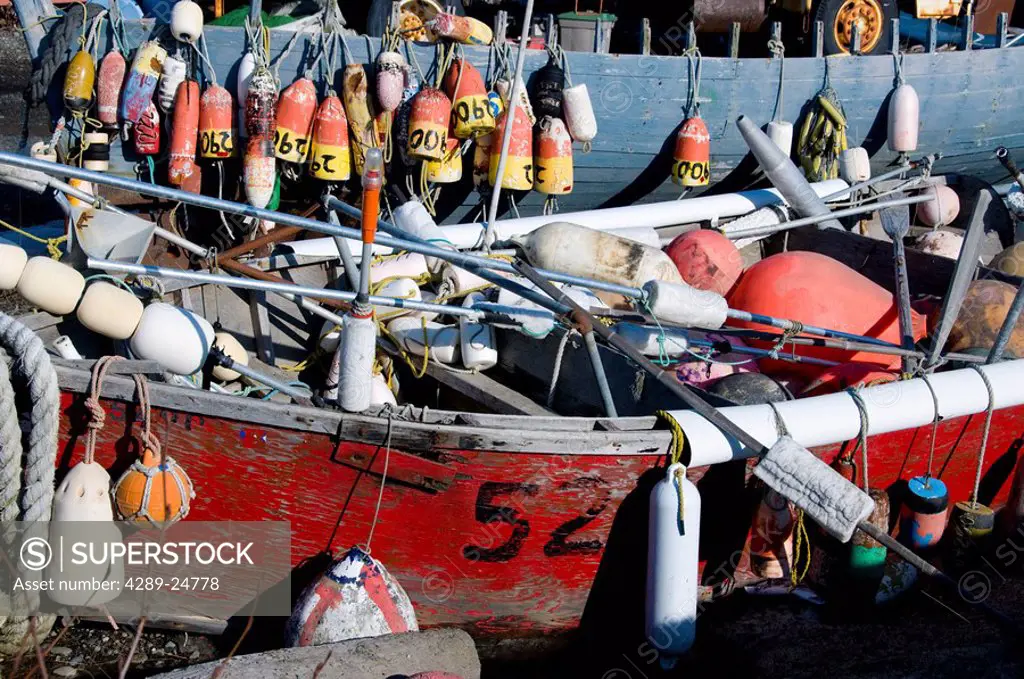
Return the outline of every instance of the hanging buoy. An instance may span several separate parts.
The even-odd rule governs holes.
[[[949,352],[960,352],[972,349],[982,348],[986,351],[992,347],[1016,294],[1017,287],[1003,281],[988,280],[977,280],[970,283],[956,319],[950,332],[944,351]],[[1024,358],[1024,318],[1018,320],[1015,328],[1011,334],[1005,352],[1008,358]],[[939,309],[929,316],[929,327],[935,327],[938,320]]]
[[[155,103],[150,102],[148,107],[139,117],[134,127],[134,144],[136,152],[141,155],[155,155],[159,153],[161,144],[161,131],[160,116]]]
[[[82,168],[90,170],[103,172],[109,170],[110,152],[110,138],[106,132],[88,132],[82,135]]]
[[[727,295],[743,272],[743,259],[733,242],[716,230],[708,229],[701,229],[678,235],[664,250],[676,265],[683,281],[700,290],[710,290],[722,295]]]
[[[447,148],[448,126],[452,103],[442,91],[432,88],[423,88],[413,99],[410,115],[409,132],[407,151],[410,157],[417,160],[441,160]]]
[[[56,261],[47,256],[38,256],[28,259],[17,284],[17,292],[29,303],[57,317],[73,312],[81,297],[85,286],[84,276],[75,269],[65,264]]]
[[[175,56],[168,56],[163,63],[157,94],[157,102],[164,115],[173,111],[175,99],[180,84],[185,81],[187,66],[185,61]]]
[[[242,345],[231,333],[221,331],[215,333],[213,345],[217,347],[237,364],[244,366],[249,366],[249,354]],[[211,373],[214,379],[224,382],[231,382],[241,378],[240,373],[236,371],[218,364],[212,368]]]
[[[563,111],[568,130],[574,140],[583,143],[585,152],[589,151],[589,146],[599,130],[586,84],[582,83],[563,90]]]
[[[1024,242],[1017,242],[1017,243],[1003,250],[998,254],[989,262],[988,267],[1006,274],[1019,277],[1024,275]]]
[[[530,190],[533,186],[533,140],[532,125],[522,107],[509,108],[498,120],[494,134],[494,142],[491,148],[488,177],[489,182],[493,187],[497,182],[497,172],[500,159],[505,126],[511,111],[515,111],[512,129],[503,176],[501,182],[501,189],[518,190]]]
[[[412,102],[419,90],[420,83],[414,69],[408,68],[404,71],[405,85],[402,96],[402,101],[396,113],[395,126],[395,134],[392,146],[397,148],[401,162],[407,168],[412,166],[413,162],[408,153],[408,143],[410,122],[412,106]]]
[[[405,59],[400,53],[392,51],[386,51],[379,54],[375,62],[376,80],[376,93],[378,102],[382,111],[395,112],[403,101],[403,93],[405,86],[405,70],[407,66]]]
[[[172,8],[170,27],[171,32],[175,39],[190,44],[196,43],[202,35],[204,21],[202,9],[199,5],[191,0],[178,0]]]
[[[144,309],[142,302],[133,294],[122,288],[103,281],[96,281],[89,285],[76,309],[76,316],[81,324],[88,329],[109,338],[117,340],[126,340],[134,333],[141,319]]]
[[[498,358],[497,347],[494,326],[471,320],[464,316],[459,318],[460,345],[463,363],[466,368],[472,370],[486,370],[496,365]],[[478,291],[465,296],[462,306],[468,308],[472,307],[477,302],[486,301],[486,297]]]
[[[15,289],[28,261],[27,253],[23,248],[5,243],[0,243],[0,290],[6,291]]]
[[[573,188],[573,171],[572,140],[564,123],[560,118],[545,117],[540,121],[534,153],[534,189],[540,193],[555,196],[571,193]]]
[[[378,146],[374,125],[375,118],[369,106],[367,74],[362,64],[350,64],[345,67],[342,78],[343,87],[342,95],[345,111],[352,133],[350,139],[354,158],[356,173],[362,175],[364,158],[366,149]]]
[[[271,72],[263,67],[258,67],[249,81],[245,110],[245,119],[246,129],[249,137],[243,162],[243,172],[246,195],[249,203],[260,209],[268,206],[273,197],[276,184],[276,163],[273,141],[275,129],[275,111],[277,95],[276,82]]]
[[[664,647],[659,640],[659,658],[664,669],[672,669],[678,657],[686,653],[694,643],[697,614],[699,576],[698,571],[698,555],[701,515],[701,499],[697,487],[686,478],[686,467],[676,463],[669,466],[663,479],[657,483],[651,493],[650,506],[645,627],[646,638],[664,640]]]
[[[311,646],[348,640],[414,631],[419,630],[414,609],[406,592],[381,563],[357,547],[352,547],[344,556],[333,563],[321,577],[301,594],[286,625],[286,645],[291,646]]]
[[[445,91],[452,103],[451,119],[454,136],[461,139],[466,139],[489,133],[495,129],[495,119],[492,113],[483,79],[478,69],[466,60],[457,58],[452,63],[445,77]]]
[[[672,172],[672,179],[675,184],[686,187],[708,186],[710,178],[710,135],[704,122],[699,116],[694,116],[684,121],[677,136],[674,155],[674,162]]]
[[[960,209],[960,202],[958,194],[951,187],[944,185],[935,185],[925,191],[923,195],[932,196],[934,200],[918,204],[916,213],[918,220],[924,225],[935,228],[950,225],[958,216]],[[953,255],[954,260],[958,255]]]
[[[225,159],[236,155],[235,134],[235,106],[230,92],[220,85],[212,84],[206,89],[200,100],[199,131],[199,149],[200,157],[206,159]]]
[[[428,161],[424,162],[427,181],[442,184],[456,183],[462,179],[462,158],[460,141],[453,136],[448,136],[446,143],[446,151],[440,161]]]
[[[877,583],[881,580],[884,570],[887,553],[887,548],[863,531],[857,531],[851,540],[850,561],[850,576],[857,580],[866,581]],[[874,509],[867,520],[870,524],[888,533],[889,509],[890,505],[887,493],[877,489],[872,489],[868,492],[875,503]]]
[[[439,36],[451,39],[463,44],[482,45],[490,45],[493,40],[493,31],[488,25],[472,17],[458,15],[447,13],[438,13],[432,21],[433,30]]]
[[[985,505],[968,501],[964,501],[954,504],[949,520],[951,535],[949,546],[950,557],[955,570],[964,567],[980,554],[985,553],[988,549],[995,522],[995,513],[993,509]]]
[[[171,185],[182,186],[196,170],[195,159],[199,125],[200,105],[199,83],[193,80],[187,80],[180,84],[176,96],[172,124],[168,173],[168,180]]]
[[[403,204],[393,211],[394,223],[399,229],[428,242],[436,247],[455,250],[455,247],[448,239],[420,200],[413,198]],[[424,257],[424,263],[432,274],[439,274],[445,262],[443,259],[432,257]]]
[[[917,149],[918,141],[918,132],[920,124],[919,113],[919,100],[915,89],[907,83],[903,83],[896,88],[890,99],[888,115],[888,145],[890,150],[901,153],[912,152]]]
[[[367,309],[362,313],[354,307],[345,314],[338,351],[340,355],[340,370],[338,386],[338,404],[345,412],[362,412],[369,408],[371,401],[371,384],[373,373],[373,364],[376,351],[377,325],[373,317],[372,307]]]
[[[157,454],[147,446],[144,452],[118,480],[113,489],[114,503],[119,519],[160,528],[166,528],[186,517],[189,513],[191,500],[195,498],[194,486],[184,469],[171,457]]]
[[[106,127],[117,127],[120,97],[124,84],[127,65],[125,59],[118,50],[112,50],[101,61],[97,77],[97,118]]]
[[[767,127],[767,134],[770,140],[782,151],[785,156],[789,157],[792,153],[793,133],[793,124],[787,121],[770,121]]]
[[[276,157],[286,162],[305,163],[308,156],[314,118],[317,110],[317,97],[315,84],[309,78],[299,78],[282,92],[277,104],[276,119],[276,127],[274,140]]]
[[[381,110],[377,115],[375,121],[375,128],[377,132],[377,143],[380,148],[386,148],[391,132],[393,117],[393,113]]]
[[[749,549],[751,569],[756,575],[766,578],[783,578],[789,576],[793,565],[793,557],[795,513],[787,499],[771,489],[766,487],[756,514],[751,532]]]
[[[245,128],[249,137],[257,137],[272,140],[275,132],[275,111],[277,100],[277,86],[272,73],[266,68],[260,67],[252,74],[248,84],[245,101]]]
[[[533,126],[537,120],[531,104],[525,83],[519,78],[518,106],[523,112],[525,110],[530,126]],[[506,111],[511,107],[510,102],[512,91],[512,86],[509,80],[500,79],[494,82],[494,88],[501,98]]]
[[[310,156],[310,173],[316,178],[328,181],[345,181],[350,177],[351,169],[348,124],[342,101],[330,91],[319,107],[315,117]]]
[[[165,303],[160,302],[147,305],[138,325],[130,340],[130,347],[134,355],[140,359],[156,361],[169,372],[180,375],[190,375],[201,369],[205,362],[215,334],[212,326],[207,320],[190,311]]]
[[[63,97],[65,106],[74,113],[82,114],[87,111],[92,101],[95,78],[95,65],[91,54],[87,51],[82,50],[77,52],[68,64],[64,80]]]
[[[248,96],[248,92],[252,77],[256,69],[256,59],[255,55],[252,51],[248,51],[243,56],[238,65],[236,88],[236,99],[239,105],[238,116],[238,127],[240,135],[243,139],[248,137],[246,118],[246,108]]]
[[[907,493],[900,511],[900,526],[899,535],[902,542],[913,549],[927,549],[938,544],[945,530],[948,501],[948,492],[944,483],[939,479],[927,476],[919,476],[909,479],[907,486]]]
[[[383,375],[379,373],[375,373],[371,381],[370,406],[383,406],[387,405],[396,406],[398,405],[394,392],[389,387]]]
[[[459,327],[455,325],[447,325],[410,316],[404,316],[391,320],[387,325],[388,332],[404,350],[416,356],[424,356],[428,349],[430,359],[449,365],[459,360],[460,352],[460,344]]]
[[[487,99],[492,116],[496,120],[505,109],[501,95],[494,91],[489,91],[487,94]]]
[[[157,41],[147,41],[137,49],[124,88],[121,104],[121,117],[126,123],[135,124],[144,113],[152,102],[153,96],[158,84],[164,61],[167,57],[166,51]]]
[[[474,187],[479,190],[483,187],[487,186],[490,161],[491,148],[494,136],[493,134],[488,134],[479,136],[475,139],[473,148],[472,171],[472,178]]]
[[[848,183],[852,184],[865,181],[871,177],[870,160],[866,149],[862,147],[855,147],[846,149],[839,154],[839,176]]]
[[[561,118],[564,83],[564,71],[553,56],[549,56],[547,64],[537,71],[532,79],[531,103],[537,117],[542,120],[544,117]]]
[[[450,299],[462,297],[468,294],[493,285],[479,276],[465,269],[453,265],[445,262],[440,274],[441,280],[437,287],[439,296]]]

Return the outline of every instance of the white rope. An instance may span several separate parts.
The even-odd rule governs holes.
[[[20,489],[20,479],[22,452],[21,434],[15,402],[15,395],[6,361],[0,358],[0,521],[8,522],[17,520],[17,502]]]
[[[978,504],[978,497],[984,462],[994,410],[994,392],[990,380],[978,364],[969,366],[976,371],[983,381],[987,391],[988,397],[988,403],[986,411],[986,415],[980,447],[973,488],[970,500],[972,508],[976,508]]]
[[[547,408],[552,409],[555,397],[556,389],[560,374],[565,347],[570,337],[573,333],[573,329],[567,329],[560,340],[556,354],[547,396],[546,403]]]
[[[388,421],[385,446],[386,446],[385,455],[384,468],[382,474],[379,492],[372,521],[367,539],[365,552],[369,555],[374,531],[378,521],[379,512],[382,502],[383,494],[386,483],[391,449],[391,440],[393,425],[393,420],[390,406],[387,406],[387,415]]]

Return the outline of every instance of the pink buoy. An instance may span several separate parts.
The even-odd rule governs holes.
[[[759,372],[757,364],[749,355],[733,352],[716,356],[713,363],[704,361],[694,357],[685,360],[676,367],[676,377],[682,382],[701,388],[706,388],[726,376],[739,373]],[[715,342],[721,342],[728,341],[732,347],[747,347],[745,343],[736,338],[713,333],[699,333],[693,332],[690,339],[705,340]]]
[[[734,244],[725,235],[713,230],[702,229],[681,234],[674,239],[664,250],[676,265],[684,281],[693,287],[703,290],[710,290],[724,296],[731,290],[743,271],[742,257]]]
[[[946,226],[952,223],[958,215],[960,210],[960,202],[958,194],[951,188],[945,185],[935,185],[923,193],[927,196],[933,196],[934,200],[922,203],[917,206],[917,217],[920,222],[929,227],[935,227]]]
[[[290,646],[307,646],[331,643],[357,638],[373,637],[418,630],[418,623],[410,600],[406,592],[381,563],[357,547],[352,547],[342,558],[334,562],[320,578],[304,591],[295,606],[286,628],[286,643]]]

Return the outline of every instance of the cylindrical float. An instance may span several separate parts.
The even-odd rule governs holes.
[[[972,562],[981,554],[985,554],[990,547],[992,535],[995,525],[995,510],[985,505],[968,501],[955,503],[950,515],[948,535],[948,558],[953,570],[960,570]]]
[[[693,116],[684,121],[677,135],[672,172],[672,179],[675,184],[686,187],[708,186],[710,178],[710,135],[704,121],[698,116]]]
[[[568,130],[574,140],[588,145],[596,136],[598,128],[592,105],[586,84],[582,83],[563,90],[563,111]]]
[[[71,313],[77,305],[82,295],[85,285],[84,277],[74,268],[45,256],[38,256],[28,259],[16,286],[17,291],[28,303],[56,316],[60,316]]]
[[[919,99],[915,89],[907,83],[903,83],[894,90],[889,103],[888,120],[888,145],[890,150],[902,153],[916,151],[918,143],[918,132],[920,124]]]
[[[787,499],[770,488],[765,488],[751,530],[749,549],[751,568],[756,575],[766,578],[779,578],[788,577],[793,566],[793,556],[795,513]]]
[[[121,117],[127,124],[135,124],[149,107],[158,84],[164,60],[168,57],[165,49],[156,41],[147,41],[137,48],[128,75],[121,100]]]
[[[490,161],[491,148],[494,138],[493,134],[482,135],[476,138],[473,145],[472,172],[473,187],[479,190],[483,187],[487,186]]]
[[[447,184],[456,183],[462,179],[462,161],[461,146],[459,140],[450,134],[446,142],[446,150],[441,160],[437,161],[424,161],[426,176],[427,181],[440,184]]]
[[[839,156],[839,176],[848,183],[852,184],[865,181],[871,177],[871,173],[870,160],[866,149],[862,147],[852,147],[841,152]]]
[[[106,127],[117,127],[120,98],[124,85],[127,64],[123,56],[118,50],[112,50],[101,61],[97,77],[97,118]]]
[[[151,102],[138,118],[133,130],[134,138],[134,146],[137,153],[141,155],[155,155],[160,152],[161,140],[161,121],[159,112],[155,103]]]
[[[664,250],[676,265],[683,280],[690,285],[700,290],[710,290],[724,296],[729,293],[743,272],[743,259],[733,242],[719,232],[711,229],[700,229],[678,235]]]
[[[185,80],[179,86],[175,101],[172,125],[168,171],[168,180],[171,185],[182,186],[196,170],[195,161],[200,111],[200,94],[198,82],[191,80]]]
[[[27,253],[23,248],[5,243],[0,243],[0,290],[6,291],[15,289],[28,261]]]
[[[350,141],[356,173],[362,175],[364,156],[367,149],[378,145],[375,129],[375,117],[370,107],[367,76],[363,64],[348,64],[343,71],[342,80],[342,98],[346,114],[351,130]]]
[[[220,331],[214,334],[214,346],[219,348],[227,357],[231,358],[234,362],[243,366],[249,366],[249,354],[242,345],[231,333]],[[224,382],[229,382],[239,379],[242,375],[237,371],[218,364],[212,368],[211,373],[214,379]]]
[[[405,76],[404,72],[407,67],[405,59],[399,52],[391,51],[384,51],[379,54],[375,62],[376,78],[376,94],[381,110],[391,112],[395,112],[403,101],[403,93],[405,86]]]
[[[868,581],[876,583],[880,581],[884,572],[887,548],[863,531],[857,531],[852,538],[849,563],[851,577],[860,581]],[[867,521],[884,532],[888,533],[889,510],[890,506],[888,496],[883,490],[872,489],[868,492],[876,504]]]
[[[362,412],[370,406],[371,396],[371,383],[373,375],[373,364],[376,353],[377,326],[369,309],[362,313],[354,309],[345,314],[339,349],[340,355],[340,369],[338,393],[338,401],[341,408],[348,412]]]
[[[82,135],[82,168],[97,171],[105,171],[109,170],[110,152],[110,138],[106,132],[87,132]]]
[[[427,87],[420,90],[413,99],[410,115],[407,152],[410,157],[417,160],[441,160],[447,148],[448,123],[451,111],[451,102],[441,90]]]
[[[225,159],[236,155],[235,122],[235,104],[230,91],[219,85],[213,84],[208,87],[200,99],[199,138],[199,149],[200,157],[206,159]]]
[[[528,117],[522,107],[509,107],[498,119],[493,137],[494,141],[491,149],[488,178],[492,187],[497,184],[497,174],[504,134],[505,126],[512,111],[515,111],[507,157],[501,184],[501,189],[518,190],[530,190],[533,186],[533,140],[532,127]]]
[[[317,97],[316,88],[312,80],[303,77],[298,79],[282,92],[277,104],[276,117],[276,128],[274,140],[276,157],[282,161],[296,163],[305,163],[308,157],[313,124],[317,108]]]
[[[900,510],[900,540],[909,547],[920,550],[929,548],[938,544],[945,530],[948,501],[948,492],[945,485],[941,480],[928,476],[917,476],[908,480],[907,493]]]
[[[178,0],[172,9],[170,27],[172,35],[178,40],[186,43],[193,44],[202,36],[204,20],[201,7],[191,0]]]
[[[168,114],[173,111],[176,96],[179,90],[179,85],[185,81],[187,66],[185,61],[175,56],[170,55],[163,61],[156,99],[163,114]]]
[[[770,121],[767,127],[767,134],[769,138],[786,156],[790,156],[792,151],[793,133],[793,124],[787,121]]]
[[[494,326],[473,321],[464,316],[459,318],[460,345],[463,363],[466,368],[472,370],[486,370],[496,365],[498,358],[497,347]],[[468,308],[478,302],[486,299],[480,292],[467,294],[461,306]]]
[[[84,327],[111,339],[122,340],[128,339],[135,331],[141,319],[144,309],[142,302],[133,294],[118,286],[102,281],[95,281],[87,287],[76,311],[76,316]]]
[[[95,81],[95,64],[89,51],[79,50],[70,61],[66,70],[63,91],[63,98],[65,106],[74,113],[83,114],[87,111],[92,101]]]
[[[547,64],[537,71],[531,79],[531,101],[536,117],[541,120],[545,117],[562,118],[562,106],[565,74],[562,68],[553,56],[549,56]]]
[[[312,139],[309,170],[311,174],[316,178],[328,181],[345,181],[350,177],[351,169],[348,123],[342,102],[333,92],[329,92],[327,97],[321,102],[315,117]]]
[[[214,329],[207,320],[190,311],[158,301],[145,308],[137,328],[130,339],[130,347],[133,354],[140,359],[155,361],[171,373],[189,376],[202,368],[214,339]]]
[[[434,32],[439,36],[451,39],[464,44],[481,45],[490,45],[493,40],[493,31],[488,25],[472,17],[446,13],[438,13],[432,22]]]
[[[534,152],[534,189],[540,193],[550,195],[563,195],[573,192],[573,169],[572,140],[564,123],[560,118],[545,117],[540,120]]]
[[[488,94],[481,74],[471,63],[463,59],[454,59],[445,77],[445,90],[452,103],[451,117],[452,131],[455,137],[462,139],[470,138],[489,133],[494,130],[495,122],[488,100]]]

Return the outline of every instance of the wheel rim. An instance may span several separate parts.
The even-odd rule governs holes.
[[[845,52],[849,52],[852,40],[853,25],[858,25],[861,39],[861,51],[866,53],[872,51],[881,39],[883,30],[884,14],[878,0],[847,0],[840,7],[836,15],[834,26],[834,37],[837,45]]]

